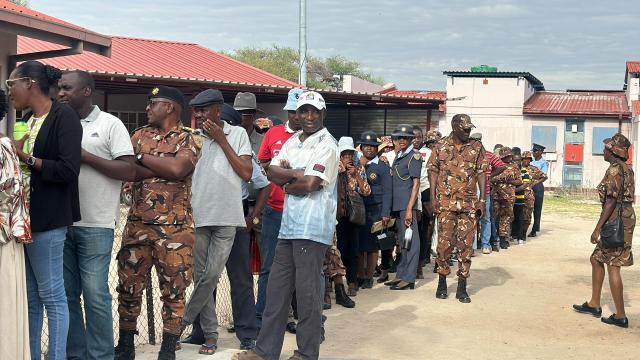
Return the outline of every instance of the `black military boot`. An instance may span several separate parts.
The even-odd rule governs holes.
[[[460,277],[459,277],[458,281],[458,285],[456,293],[456,297],[460,302],[465,303],[470,303],[471,301],[466,289],[466,278]]]
[[[176,358],[175,354],[176,348],[176,344],[179,339],[179,335],[176,335],[165,332],[163,332],[163,336],[160,351],[158,355],[158,360],[175,360]]]
[[[509,241],[504,237],[500,237],[500,248],[503,249],[508,249],[509,247]]]
[[[355,302],[348,296],[346,292],[343,284],[335,284],[335,290],[336,304],[342,305],[342,306],[347,308],[351,308],[355,307]]]
[[[442,299],[446,299],[448,296],[447,289],[446,276],[442,275],[439,275],[439,280],[436,295],[437,298]]]
[[[119,337],[118,344],[114,350],[115,355],[114,360],[134,360],[135,358],[134,335],[138,334],[138,332],[133,330],[127,330],[119,329]]]

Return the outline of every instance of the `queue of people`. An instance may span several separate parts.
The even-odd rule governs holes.
[[[180,89],[159,85],[150,91],[146,108],[149,123],[129,135],[121,121],[91,103],[95,85],[90,74],[80,71],[65,72],[32,60],[18,65],[7,82],[9,97],[17,110],[27,110],[27,134],[13,141],[0,137],[3,192],[0,213],[3,219],[0,241],[0,276],[15,298],[0,297],[0,311],[12,318],[0,324],[1,353],[12,359],[39,359],[44,306],[48,314],[49,359],[135,359],[134,342],[144,289],[152,266],[158,273],[162,304],[163,335],[158,359],[174,359],[182,341],[200,345],[199,354],[213,355],[218,347],[216,289],[225,266],[230,280],[234,330],[243,351],[234,357],[241,360],[279,359],[286,331],[296,335],[298,349],[289,359],[317,359],[324,338],[325,310],[332,309],[332,291],[337,305],[355,309],[355,296],[379,283],[394,291],[413,290],[435,251],[434,272],[438,272],[437,299],[448,299],[447,278],[454,260],[458,261],[456,298],[462,303],[472,302],[467,289],[476,242],[484,255],[506,250],[513,244],[523,245],[538,233],[547,166],[542,156],[545,147],[534,144],[531,152],[499,145],[487,152],[468,114],[454,115],[449,136],[400,123],[388,138],[367,130],[355,141],[349,136],[336,140],[324,126],[328,106],[319,92],[291,89],[285,105],[287,121],[257,121],[257,103],[253,93],[238,93],[232,106],[225,103],[221,92],[211,88],[197,94],[187,105]],[[600,296],[606,263],[617,313],[601,321],[626,328],[620,267],[632,265],[631,240],[635,218],[633,214],[633,171],[625,163],[630,141],[619,134],[605,141],[605,160],[612,163],[598,188],[604,208],[591,240],[597,246],[591,258],[594,280],[591,300],[574,307],[577,311],[601,316]],[[121,190],[132,198],[117,259],[118,279],[118,343],[114,348],[111,308],[108,275]],[[258,241],[261,259],[257,299],[254,295],[249,251],[252,238]],[[618,247],[605,247],[601,240],[608,223],[622,218]],[[191,109],[197,129],[182,125],[182,113]],[[48,98],[50,87],[58,87],[58,100]],[[193,291],[188,299],[185,290],[193,283]]]

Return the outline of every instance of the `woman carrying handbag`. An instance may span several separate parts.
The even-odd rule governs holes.
[[[610,138],[604,140],[604,160],[610,163],[603,179],[597,188],[602,206],[602,211],[598,222],[591,237],[591,242],[596,245],[590,259],[592,267],[592,295],[590,300],[580,305],[572,305],[576,311],[600,317],[602,313],[600,299],[605,273],[605,263],[609,277],[609,283],[616,310],[611,316],[600,318],[603,323],[626,328],[630,326],[624,310],[623,287],[620,271],[621,266],[633,266],[632,243],[633,232],[635,225],[635,213],[632,205],[634,198],[634,190],[635,186],[634,175],[631,165],[625,163],[628,158],[630,143],[626,137],[619,133]]]

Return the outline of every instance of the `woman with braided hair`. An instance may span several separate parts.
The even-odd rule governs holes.
[[[21,139],[14,141],[17,156],[22,163],[23,179],[26,189],[34,243],[26,245],[26,269],[30,346],[32,359],[41,359],[41,337],[43,321],[43,307],[47,310],[49,334],[48,358],[52,360],[65,359],[69,314],[63,278],[63,253],[67,227],[80,220],[78,181],[81,159],[82,127],[77,113],[68,106],[50,98],[50,88],[56,85],[61,76],[60,70],[36,61],[27,61],[17,67],[6,82],[9,96],[16,110],[21,111],[30,110],[22,117],[27,121],[28,133]]]

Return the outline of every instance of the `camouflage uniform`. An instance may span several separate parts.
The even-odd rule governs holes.
[[[142,294],[152,265],[157,269],[163,304],[162,314],[165,332],[178,335],[185,308],[185,291],[192,281],[192,250],[195,240],[191,204],[191,175],[182,180],[175,181],[154,177],[134,183],[132,193],[132,202],[122,239],[122,246],[117,256],[119,282],[118,289],[118,306],[120,330],[136,330],[137,316],[140,314]],[[195,166],[200,152],[201,144],[199,137],[190,129],[179,124],[163,136],[158,128],[146,126],[136,130],[131,138],[136,155],[140,153],[163,157],[172,157],[179,156],[188,158]]]
[[[441,140],[433,150],[428,162],[429,171],[437,174],[435,207],[439,210],[438,223],[437,267],[439,275],[447,276],[450,272],[448,261],[453,251],[459,252],[459,268],[457,276],[468,279],[470,270],[473,240],[477,225],[476,212],[478,183],[477,179],[478,175],[483,175],[488,165],[484,155],[485,151],[480,141],[473,140],[461,145],[458,150],[451,134]]]
[[[492,191],[491,196],[493,203],[494,216],[498,219],[498,235],[505,238],[511,234],[511,223],[513,220],[513,209],[515,201],[515,187],[522,185],[521,173],[519,167],[512,163],[507,165],[504,171],[491,179]],[[511,149],[507,147],[503,147],[497,152],[501,159],[511,155]]]
[[[632,166],[617,161],[611,163],[605,174],[603,179],[597,187],[599,197],[604,209],[604,205],[608,198],[616,200],[617,204],[622,206],[622,210],[621,214],[622,218],[624,233],[624,246],[615,248],[604,249],[599,242],[590,257],[600,263],[615,266],[633,266],[632,241],[636,220],[635,212],[633,206],[635,185],[634,174]],[[605,147],[613,153],[626,161],[630,145],[629,141],[622,134],[615,134],[612,138],[604,140]],[[614,221],[618,215],[618,206],[606,222]],[[624,188],[622,183],[624,180]]]
[[[531,223],[535,200],[533,189],[530,186],[525,189],[525,206],[523,214],[523,228],[525,232],[526,232]],[[523,167],[521,170],[523,174],[526,170],[527,175],[528,173],[529,182],[533,183],[546,178],[546,176],[543,172],[533,165],[529,165],[527,168]],[[522,153],[522,158],[532,158],[532,155],[530,151],[526,151]]]

